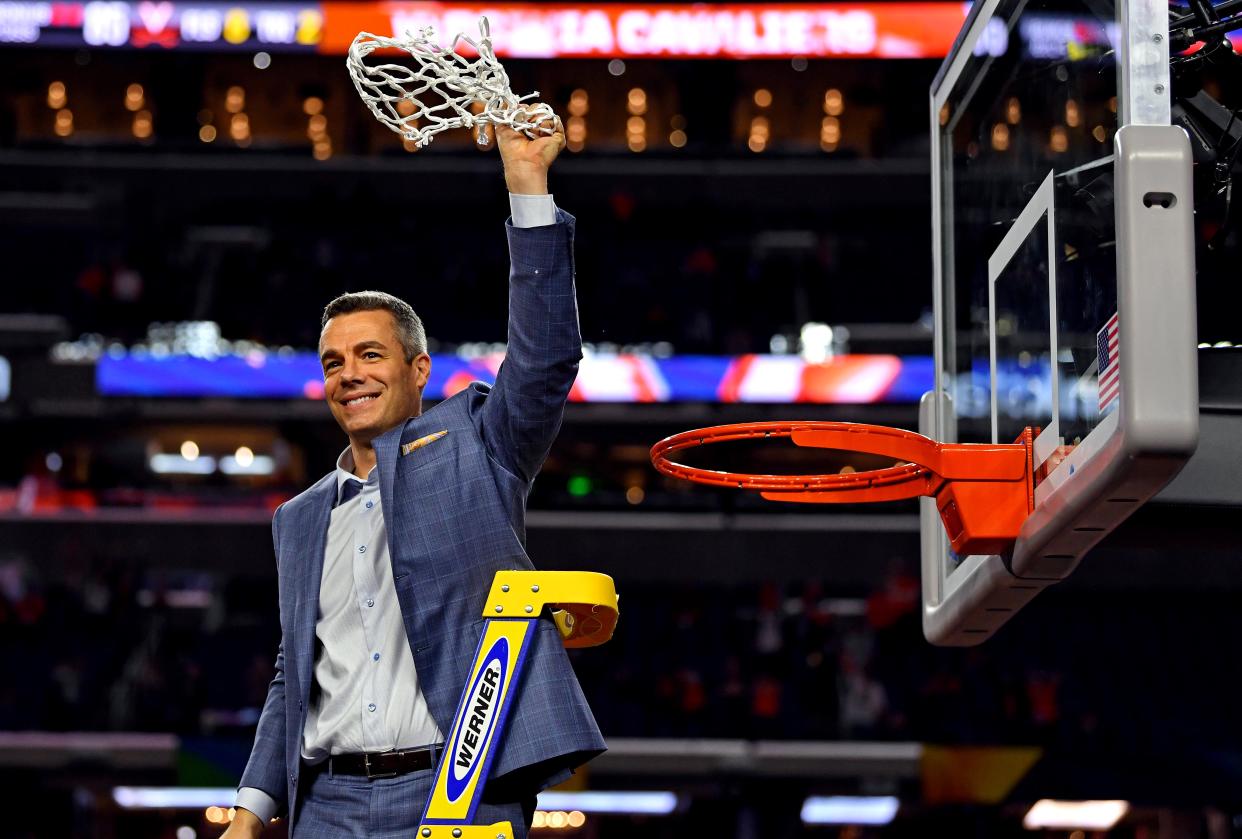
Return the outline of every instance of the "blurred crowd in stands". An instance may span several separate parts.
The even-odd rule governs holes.
[[[1236,695],[1238,674],[1213,665],[1214,652],[1182,649],[1183,632],[1236,632],[1238,620],[1223,608],[1168,605],[1158,623],[1114,598],[1071,598],[1026,611],[987,645],[964,650],[932,648],[920,635],[920,584],[905,564],[894,561],[884,587],[865,597],[829,590],[814,579],[786,586],[623,584],[625,609],[615,639],[606,647],[573,653],[576,667],[605,732],[612,736],[885,740],[970,743],[1036,743],[1048,746],[1178,749],[1192,742],[1238,743],[1240,725],[1221,697]],[[5,556],[0,562],[0,669],[0,729],[164,731],[248,740],[270,680],[278,635],[275,579],[215,580],[206,575],[161,581],[124,566],[93,563],[86,547],[52,574],[27,557]]]
[[[428,188],[453,190],[436,202],[410,202],[396,181],[387,187],[333,185],[292,191],[271,183],[263,198],[222,200],[196,193],[164,195],[127,194],[124,203],[109,210],[129,220],[122,230],[88,217],[80,235],[67,236],[61,228],[19,221],[0,232],[15,282],[3,308],[8,312],[56,313],[67,318],[70,338],[93,332],[129,345],[143,341],[152,322],[215,320],[227,339],[306,348],[317,346],[319,315],[327,301],[346,291],[377,287],[407,299],[424,318],[434,347],[505,340],[507,256],[503,222],[508,213],[503,190],[491,178],[475,174],[458,185],[443,177]],[[914,323],[930,305],[930,263],[909,256],[926,250],[925,212],[904,207],[839,213],[814,205],[813,195],[794,196],[777,207],[755,201],[747,181],[737,179],[720,200],[694,207],[648,194],[664,188],[691,194],[710,185],[703,175],[662,187],[657,178],[631,178],[632,186],[611,183],[603,190],[568,175],[555,184],[557,202],[578,217],[577,270],[581,323],[586,341],[621,345],[666,341],[679,353],[731,354],[768,351],[774,334],[795,334],[806,321]],[[907,183],[879,180],[875,189],[905,189]]]

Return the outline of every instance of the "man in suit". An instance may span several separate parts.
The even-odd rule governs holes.
[[[572,217],[556,208],[547,190],[547,170],[565,143],[558,126],[556,135],[533,140],[503,127],[496,131],[513,213],[507,226],[510,260],[508,353],[492,388],[477,382],[423,414],[420,403],[431,365],[421,323],[408,304],[380,292],[345,294],[325,308],[320,344],[327,405],[350,441],[334,472],[278,509],[272,523],[277,560],[282,640],[251,756],[243,775],[227,839],[258,836],[271,817],[285,814],[293,839],[411,837],[419,822],[440,752],[480,636],[483,603],[496,570],[532,568],[524,549],[525,497],[557,433],[581,354],[574,285]],[[475,822],[511,821],[520,839],[530,824],[535,794],[603,750],[605,745],[568,662],[556,627],[541,620]]]

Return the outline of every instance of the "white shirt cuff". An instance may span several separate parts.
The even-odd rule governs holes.
[[[249,811],[258,817],[264,825],[268,824],[276,815],[278,808],[277,802],[265,792],[257,788],[243,787],[238,790],[235,802],[235,806]]]
[[[509,193],[513,227],[518,228],[527,228],[556,225],[555,205],[551,194],[540,195],[518,194]]]

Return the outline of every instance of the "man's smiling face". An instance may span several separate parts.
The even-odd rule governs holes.
[[[393,316],[387,310],[367,310],[347,313],[331,318],[322,329],[319,349],[325,384],[325,397],[333,416],[352,442],[365,443],[421,413],[421,398],[430,370],[430,357],[424,353],[407,362]]]

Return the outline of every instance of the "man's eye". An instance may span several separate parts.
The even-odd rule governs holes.
[[[339,366],[339,362],[331,361],[324,364],[325,373]]]
[[[364,358],[380,358],[380,353],[373,351],[369,351],[364,354]]]

